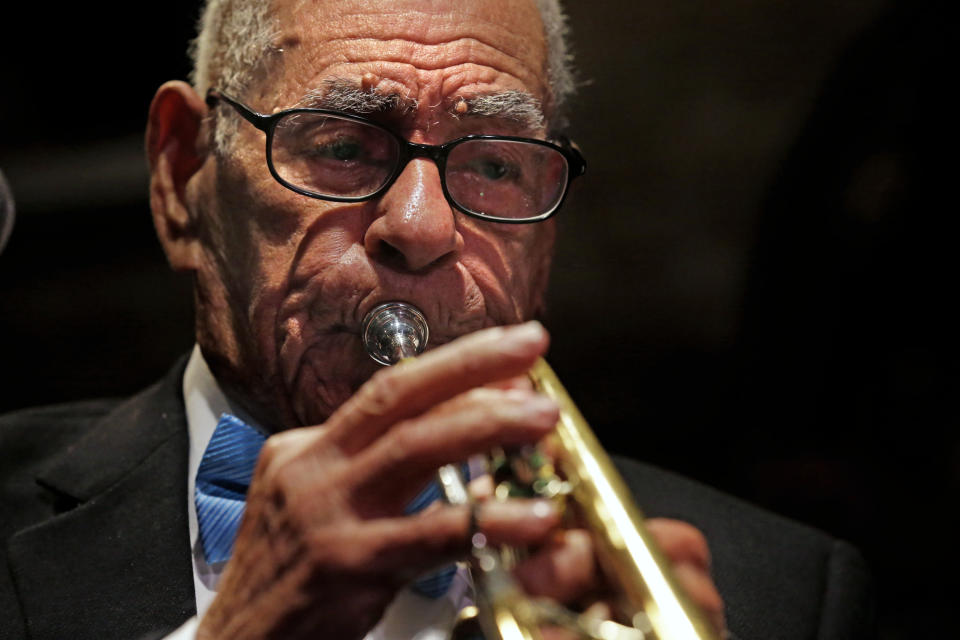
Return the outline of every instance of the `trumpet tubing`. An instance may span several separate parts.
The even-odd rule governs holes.
[[[637,628],[660,640],[712,640],[717,637],[703,614],[678,586],[669,569],[669,564],[643,523],[643,516],[624,481],[576,406],[549,365],[541,357],[529,373],[536,389],[558,402],[560,416],[554,435],[557,462],[572,488],[572,498],[593,534],[599,558],[607,574],[614,577],[621,590],[624,612]]]

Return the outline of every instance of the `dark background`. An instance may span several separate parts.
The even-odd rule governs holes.
[[[954,548],[960,467],[956,410],[960,377],[957,355],[952,188],[956,165],[950,88],[957,74],[947,68],[947,19],[936,4],[892,0],[689,2],[568,2],[582,89],[573,109],[572,135],[583,148],[590,167],[560,218],[561,236],[551,294],[552,361],[609,448],[666,466],[853,541],[863,549],[877,577],[883,638],[933,638],[952,606],[958,565]],[[94,396],[128,394],[156,379],[191,343],[190,282],[168,272],[149,219],[141,138],[149,100],[161,81],[187,77],[186,41],[192,36],[197,0],[170,0],[135,18],[128,3],[47,5],[8,10],[1,29],[0,163],[17,198],[18,219],[10,244],[0,259],[0,410]]]

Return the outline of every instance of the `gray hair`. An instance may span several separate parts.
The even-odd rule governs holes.
[[[211,86],[240,99],[265,70],[269,62],[278,52],[275,42],[278,30],[271,14],[271,0],[206,0],[197,26],[198,36],[190,43],[189,54],[194,64],[190,79],[197,91],[203,96]],[[550,91],[549,106],[553,129],[566,126],[566,105],[576,90],[571,54],[567,45],[568,23],[559,0],[535,0],[544,26],[544,34],[548,48],[547,73]],[[221,151],[227,148],[239,120],[232,111],[228,118],[218,118],[213,144]]]
[[[548,49],[547,70],[552,102],[551,109],[556,127],[566,127],[565,115],[568,103],[576,91],[576,82],[573,65],[573,56],[568,46],[569,27],[567,18],[559,0],[536,0],[543,24],[545,37]]]

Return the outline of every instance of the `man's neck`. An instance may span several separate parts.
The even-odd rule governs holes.
[[[250,389],[251,378],[238,373],[234,364],[205,349],[199,344],[195,346],[195,351],[202,361],[206,371],[217,386],[217,388],[231,408],[230,413],[239,417],[250,424],[255,424],[266,434],[274,433],[296,425],[287,420],[283,420],[274,406],[261,398],[264,394],[255,389]],[[260,378],[252,377],[254,382]]]

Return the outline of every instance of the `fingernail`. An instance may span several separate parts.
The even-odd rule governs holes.
[[[534,500],[524,500],[488,501],[483,503],[483,512],[486,517],[495,514],[499,517],[512,519],[533,518],[540,520],[554,520],[558,515],[557,507],[549,500],[538,499]]]
[[[527,400],[525,404],[525,408],[532,417],[544,419],[546,426],[553,427],[557,419],[558,407],[555,401],[548,397],[537,394]]]
[[[557,510],[555,505],[551,501],[545,500],[535,500],[530,508],[531,514],[535,517],[542,519],[552,518],[557,515]]]
[[[537,321],[532,321],[511,327],[505,339],[518,346],[535,343],[539,343],[543,339],[545,331],[544,327]]]

